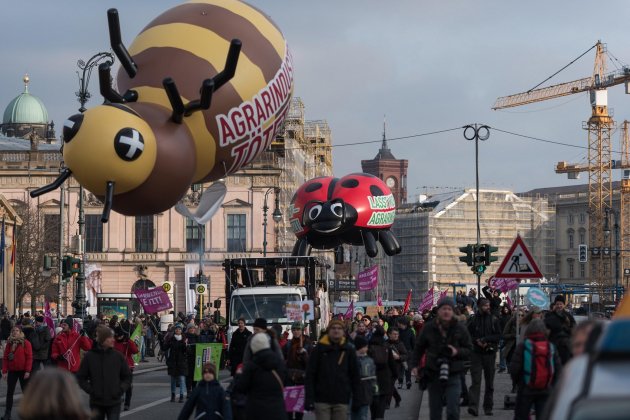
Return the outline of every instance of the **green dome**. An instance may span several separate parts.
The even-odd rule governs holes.
[[[24,78],[25,87],[24,92],[12,100],[5,109],[3,117],[3,124],[48,124],[48,113],[42,101],[28,92],[28,85],[29,79],[27,75]]]

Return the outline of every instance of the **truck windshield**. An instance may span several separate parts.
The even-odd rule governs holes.
[[[247,325],[253,324],[256,318],[264,318],[271,323],[287,323],[288,321],[285,312],[285,306],[287,301],[301,301],[300,294],[273,294],[271,295],[233,295],[231,299],[230,310],[230,323],[235,326],[240,318],[245,319]]]

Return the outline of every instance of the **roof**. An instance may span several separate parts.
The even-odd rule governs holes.
[[[374,160],[397,160],[391,152],[389,148],[383,149],[385,148],[381,148],[375,157]]]
[[[7,106],[4,112],[3,119],[3,124],[48,124],[48,114],[46,108],[41,100],[37,97],[29,93],[28,88],[29,78],[25,76],[24,81],[25,83],[24,92],[13,99]]]
[[[31,151],[31,144],[30,140],[20,138],[12,137],[7,137],[1,134],[0,135],[0,152],[5,151]],[[60,144],[44,143],[40,142],[37,146],[39,151],[53,151],[60,152]]]

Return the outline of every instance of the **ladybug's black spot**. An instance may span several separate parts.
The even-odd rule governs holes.
[[[312,192],[316,191],[322,188],[323,184],[319,182],[314,182],[305,187],[305,192],[309,193]]]
[[[342,182],[342,187],[347,188],[354,188],[358,186],[359,185],[359,181],[357,179],[353,179],[353,178],[351,179],[347,179]]]
[[[373,196],[383,196],[384,194],[384,192],[378,186],[374,185],[373,185],[371,186],[370,187],[370,191]]]

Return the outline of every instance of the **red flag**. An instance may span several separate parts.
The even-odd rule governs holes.
[[[405,301],[405,302],[403,310],[403,314],[408,312],[409,307],[411,302],[412,290],[413,289],[409,289],[407,297]]]
[[[432,288],[428,290],[423,299],[418,309],[418,311],[422,312],[424,310],[429,310],[433,307],[434,299],[434,289],[432,286]]]
[[[354,302],[352,301],[349,307],[344,316],[344,319],[352,319],[354,315]]]
[[[448,288],[446,289],[442,292],[440,293],[438,301],[446,297],[447,297],[448,292]]]

